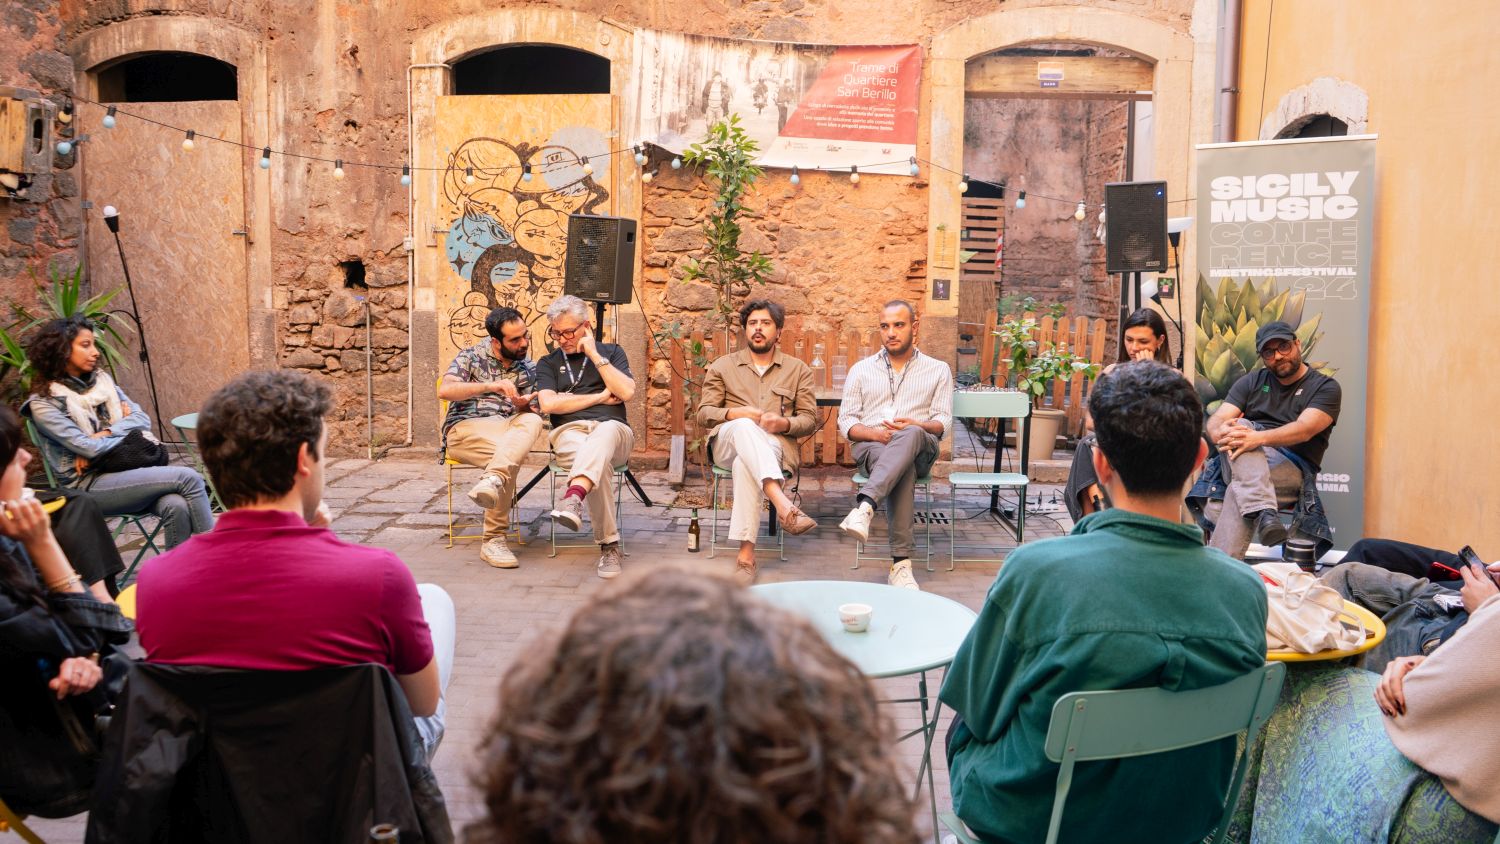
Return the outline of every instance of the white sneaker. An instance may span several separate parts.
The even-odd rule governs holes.
[[[840,529],[864,543],[868,543],[869,530],[875,512],[865,504],[861,504],[852,509],[839,525]]]
[[[493,474],[486,474],[468,491],[468,497],[481,508],[487,510],[495,509],[501,506],[503,487],[503,479]]]
[[[921,590],[911,570],[912,565],[910,559],[899,561],[893,564],[888,575],[888,582],[890,586],[917,590]]]
[[[508,547],[506,540],[503,536],[496,536],[484,542],[481,549],[481,556],[484,561],[493,567],[502,568],[517,568],[519,564],[516,556]]]

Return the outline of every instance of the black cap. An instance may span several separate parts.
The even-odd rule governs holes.
[[[1296,341],[1296,335],[1291,326],[1282,321],[1273,321],[1259,328],[1256,334],[1256,347],[1257,353],[1261,352],[1267,344],[1275,340],[1281,340]]]

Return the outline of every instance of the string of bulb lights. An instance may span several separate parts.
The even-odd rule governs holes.
[[[74,101],[105,109],[101,124],[105,129],[114,129],[121,115],[183,135],[181,148],[190,153],[201,139],[254,151],[255,145],[185,129],[143,115],[120,110],[117,106],[74,95],[62,108],[57,119],[66,126],[73,121]],[[445,166],[423,167],[405,163],[399,165],[334,158],[274,149],[267,145],[259,147],[258,167],[270,170],[272,156],[332,164],[332,178],[343,180],[346,166],[398,172],[401,186],[410,187],[413,172],[446,172],[452,168]],[[906,158],[911,178],[919,178],[923,164],[934,170],[960,176],[959,193],[968,193],[971,184],[983,185],[999,193],[999,199],[1005,199],[1009,183],[973,178],[970,173],[950,168],[916,156]],[[1028,200],[1043,200],[1066,205],[1076,203],[1073,218],[1082,223],[1090,209],[1098,209],[1101,223],[1106,215],[1105,203],[1028,192],[1022,187],[1017,192],[1013,207],[1018,211],[1026,208]],[[565,161],[537,167],[529,163],[482,168],[486,174],[521,169],[521,181],[530,183],[535,173],[572,168],[575,162]],[[593,156],[601,159],[632,152],[635,164],[643,169],[641,181],[651,183],[655,172],[644,169],[648,162],[647,147],[655,145],[639,143]],[[90,139],[84,135],[76,139],[63,139],[56,144],[56,152],[61,156],[69,155],[78,144]],[[581,155],[576,162],[586,175],[595,173],[590,155]],[[847,169],[849,182],[857,185],[861,178],[860,165],[850,165]],[[468,185],[478,181],[474,166],[465,166],[463,179]],[[801,168],[793,164],[788,181],[794,186],[801,184]],[[900,159],[863,165],[869,170],[901,164]],[[814,167],[813,171],[839,174],[846,172],[844,167]],[[684,165],[680,155],[674,154],[668,163],[671,169],[678,170]],[[1168,205],[1194,201],[1189,197],[1169,200]]]

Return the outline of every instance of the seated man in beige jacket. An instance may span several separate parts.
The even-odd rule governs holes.
[[[785,318],[784,308],[772,301],[754,300],[742,306],[739,315],[746,348],[720,357],[706,369],[697,422],[710,429],[710,449],[715,464],[732,472],[734,492],[729,537],[740,542],[735,577],[746,586],[754,582],[757,571],[754,553],[763,493],[776,507],[783,529],[796,536],[817,526],[785,494],[783,472],[794,472],[800,459],[797,439],[809,435],[816,427],[816,402],[811,371],[807,364],[776,349]]]

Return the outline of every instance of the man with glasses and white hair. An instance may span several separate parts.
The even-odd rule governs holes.
[[[1342,405],[1339,382],[1305,364],[1295,331],[1285,322],[1274,320],[1256,332],[1256,347],[1264,366],[1239,378],[1207,424],[1208,436],[1219,446],[1218,464],[1229,461],[1231,481],[1226,485],[1217,482],[1218,466],[1208,467],[1189,495],[1189,506],[1200,507],[1213,526],[1210,545],[1243,560],[1253,534],[1258,533],[1263,545],[1279,545],[1289,536],[1277,515],[1279,503],[1299,502],[1292,528],[1300,533],[1321,537],[1325,531],[1314,482]],[[1222,505],[1207,500],[1222,496]]]
[[[624,350],[619,345],[599,342],[592,334],[588,304],[577,297],[565,294],[548,306],[549,336],[559,346],[537,362],[536,381],[540,410],[550,415],[552,430],[550,438],[557,462],[569,472],[567,490],[550,517],[571,531],[582,530],[584,504],[587,499],[595,541],[602,547],[596,574],[610,580],[621,572],[621,556],[613,490],[613,468],[625,463],[633,446],[633,434],[628,424],[624,404],[634,396],[635,385]]]

